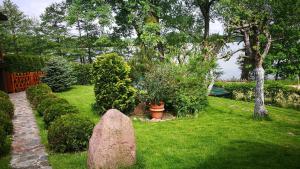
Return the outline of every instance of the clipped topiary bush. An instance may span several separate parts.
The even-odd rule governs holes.
[[[41,116],[43,116],[45,111],[46,111],[46,109],[52,105],[60,103],[64,104],[68,104],[68,101],[64,99],[60,98],[56,98],[50,97],[51,98],[47,98],[41,101],[39,105],[38,103],[37,110],[38,114]]]
[[[83,85],[93,84],[92,83],[92,78],[93,80],[92,71],[92,64],[83,64],[75,63],[71,66],[73,66],[74,74],[76,78],[76,84]]]
[[[13,125],[10,117],[5,113],[0,110],[0,127],[2,127],[3,128],[6,135],[8,135],[12,134],[13,129]]]
[[[51,122],[52,122],[56,119],[63,115],[70,114],[79,113],[78,109],[75,107],[69,104],[61,103],[59,103],[49,106],[44,113],[44,117],[45,127],[48,128]]]
[[[98,56],[93,64],[93,74],[95,82],[94,90],[96,98],[96,102],[95,106],[100,114],[102,114],[107,110],[113,108],[117,109],[126,114],[130,113],[133,108],[135,104],[135,96],[136,92],[135,88],[131,86],[131,79],[129,78],[130,68],[122,57],[115,53],[111,53],[109,54],[105,54]]]
[[[86,149],[89,141],[90,136],[91,137],[94,125],[88,118],[81,117],[75,114],[69,114],[60,117],[51,124],[48,131],[48,141],[50,149],[51,149],[56,152],[68,152],[84,150]]]
[[[42,78],[42,81],[50,86],[53,91],[57,92],[64,91],[70,88],[72,86],[71,85],[75,84],[76,80],[74,76],[72,71],[73,71],[71,66],[64,58],[60,57],[53,57],[47,61],[45,68],[42,70],[44,71],[46,75]]]
[[[50,98],[57,98],[57,96],[55,94],[51,93],[43,93],[36,95],[33,99],[31,103],[35,109],[36,108],[37,108],[38,105],[44,100]]]
[[[34,99],[36,96],[48,94],[52,93],[51,88],[46,84],[37,84],[39,85],[32,86],[27,89],[26,92],[27,99],[33,104]]]
[[[9,98],[8,94],[0,90],[0,98],[9,99]]]
[[[14,107],[11,101],[7,99],[1,98],[0,99],[0,110],[2,111],[11,118],[13,118],[14,112]]]

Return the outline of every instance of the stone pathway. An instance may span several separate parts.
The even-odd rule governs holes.
[[[12,145],[12,154],[11,165],[12,169],[51,169],[47,159],[47,154],[44,147],[41,143],[38,129],[34,115],[30,106],[26,98],[25,92],[21,92],[17,93],[11,94],[9,96],[15,107],[15,112],[13,122],[14,127],[14,131]]]

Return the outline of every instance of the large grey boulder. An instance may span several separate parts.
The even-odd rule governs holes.
[[[126,167],[130,166],[134,164],[136,160],[136,146],[133,126],[130,118],[125,115],[119,111],[115,109],[110,109],[103,115],[101,120],[94,128],[92,136],[89,141],[88,158],[88,165],[89,169],[114,169],[122,167]]]

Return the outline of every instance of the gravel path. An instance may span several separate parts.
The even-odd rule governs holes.
[[[15,112],[13,122],[14,127],[14,131],[12,145],[12,154],[11,165],[12,169],[52,169],[48,162],[47,158],[47,154],[44,147],[41,143],[40,139],[39,132],[33,112],[26,98],[25,92],[20,92],[18,93],[14,93],[9,95],[11,100],[15,107]]]

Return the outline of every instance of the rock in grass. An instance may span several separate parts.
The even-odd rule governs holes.
[[[125,115],[119,111],[115,109],[109,109],[103,116],[100,122],[94,128],[92,136],[89,141],[88,158],[88,165],[89,169],[116,169],[122,167],[128,167],[134,164],[136,160],[136,146],[133,126],[130,118]]]

